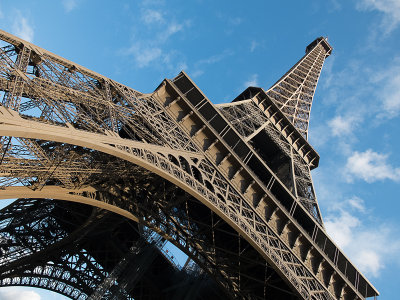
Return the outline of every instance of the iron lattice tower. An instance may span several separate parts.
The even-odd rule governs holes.
[[[19,198],[0,212],[0,286],[22,285],[46,288],[75,299],[361,299],[379,294],[326,234],[314,191],[310,170],[318,166],[319,156],[307,140],[311,104],[321,69],[332,48],[324,38],[318,38],[307,47],[305,56],[268,90],[250,86],[231,103],[214,106],[183,71],[172,80],[165,79],[152,94],[143,94],[0,30],[0,88],[3,98],[0,108],[0,183],[0,199]],[[168,240],[189,256],[184,266],[178,266],[162,247]]]

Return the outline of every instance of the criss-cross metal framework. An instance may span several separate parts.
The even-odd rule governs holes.
[[[172,80],[165,79],[152,94],[143,94],[0,30],[0,87],[3,99],[0,109],[0,199],[19,198],[14,203],[0,211],[0,286],[22,285],[46,288],[76,299],[359,299],[378,295],[377,291],[354,266],[326,234],[313,187],[310,170],[318,166],[319,156],[307,141],[308,124],[313,96],[323,63],[332,50],[325,38],[318,38],[307,47],[305,56],[274,85],[268,91],[250,86],[230,104],[214,106],[183,71]],[[189,256],[184,266],[177,265],[163,247],[168,240]]]

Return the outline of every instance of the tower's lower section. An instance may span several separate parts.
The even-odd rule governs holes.
[[[107,177],[97,187],[97,197],[103,199],[115,198],[130,203],[130,210],[141,223],[130,220],[114,213],[84,204],[51,199],[19,199],[0,211],[0,245],[3,259],[0,265],[0,286],[32,286],[52,290],[74,299],[231,299],[235,298],[254,299],[299,299],[296,295],[259,254],[224,221],[208,208],[179,188],[157,176],[139,168],[132,166],[130,182],[122,183]],[[174,258],[163,250],[167,238],[189,256],[184,266],[177,265]]]
[[[161,250],[165,240],[136,223],[109,212],[85,205],[63,201],[40,199],[20,199],[2,210],[1,247],[3,260],[0,269],[0,285],[5,286],[34,286],[54,291],[74,299],[227,299],[224,293],[209,276],[192,263],[181,270]]]

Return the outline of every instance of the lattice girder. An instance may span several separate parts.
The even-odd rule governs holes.
[[[325,58],[330,55],[332,49],[325,39],[321,37],[317,39],[307,47],[306,54],[303,58],[276,83],[265,93],[272,98],[280,109],[301,133],[306,139],[308,135],[308,126],[312,102],[318,80]]]
[[[290,171],[285,171],[284,178],[280,178],[309,213],[322,225],[322,219],[312,184],[310,169],[316,167],[319,159],[318,154],[314,153],[314,157],[310,162],[299,150],[303,149],[305,153],[315,152],[306,140],[300,141],[307,138],[308,125],[312,101],[316,86],[325,58],[330,55],[332,49],[324,38],[318,38],[307,47],[306,55],[273,86],[267,91],[258,88],[250,88],[245,91],[230,104],[223,104],[218,106],[223,114],[245,139],[249,142],[262,157],[265,151],[259,149],[260,143],[264,143],[266,137],[262,138],[262,132],[267,133],[268,137],[283,151],[291,162]],[[293,131],[289,129],[289,134],[285,134],[288,122],[292,122],[295,131],[301,135],[299,146],[295,145],[299,139],[295,135],[290,139]],[[268,112],[272,104],[284,115],[274,120],[276,112]],[[284,165],[284,160],[280,160],[282,168],[288,169]],[[267,161],[270,165],[275,163],[272,161]],[[290,173],[289,179],[286,177]]]
[[[242,269],[239,273],[242,278],[241,290],[245,291],[246,284],[244,283],[246,278],[251,278],[251,280],[260,280],[262,284],[258,284],[258,288],[277,289],[281,291],[284,286],[278,287],[277,275],[270,267],[265,265],[265,261],[255,252],[253,248],[248,248],[248,244],[244,240],[236,246],[240,251],[236,250],[232,243],[226,245],[226,237],[221,241],[222,235],[227,236],[227,230],[232,232],[228,234],[235,237],[237,241],[241,239],[239,235],[228,226],[211,211],[207,213],[211,218],[211,222],[207,222],[206,218],[196,219],[202,215],[198,213],[201,208],[194,199],[190,200],[190,205],[187,204],[188,199],[179,201],[182,208],[185,214],[177,214],[177,209],[176,205],[171,205],[168,201],[155,210],[163,209],[163,214],[158,213],[157,218],[153,220],[151,216],[155,214],[147,213],[154,208],[141,206],[139,209],[137,201],[135,206],[130,208],[133,211],[139,211],[146,216],[142,221],[148,226],[174,242],[187,253],[192,255],[200,264],[204,264],[206,260],[211,260],[211,266],[218,265],[217,271],[224,270],[224,265],[226,265],[226,274],[230,274],[234,266],[232,263],[238,262]],[[48,186],[44,188],[44,194],[38,191],[33,191],[25,187],[10,187],[0,192],[0,197],[14,196],[19,194],[23,194],[32,197],[40,195],[44,198],[48,198],[50,194],[57,195],[57,198],[87,203],[83,196],[71,195],[72,191],[67,192],[64,188]],[[268,280],[263,281],[254,277],[254,266],[268,270]],[[154,206],[154,200],[158,197],[153,194],[148,197],[152,206]],[[80,195],[99,195],[98,193],[81,191]],[[208,242],[204,238],[204,233],[211,234],[216,239],[209,238]],[[105,200],[106,198],[100,197],[96,206],[101,207],[102,201],[110,202]],[[289,296],[294,297],[292,292],[289,290],[285,293]],[[112,202],[113,205],[122,206],[120,202]],[[142,182],[137,182],[137,186],[143,187]],[[194,218],[192,214],[193,211],[198,216]],[[249,249],[253,254],[249,258]],[[179,224],[175,223],[178,218],[180,220]],[[251,290],[254,294],[254,283]],[[187,211],[191,212],[188,219]],[[242,244],[242,250],[240,250],[240,244]],[[175,235],[173,238],[171,232]],[[167,199],[171,198],[170,194]],[[231,280],[234,278],[230,275]],[[186,224],[186,228],[182,224]],[[53,277],[53,281],[57,279]],[[271,294],[270,290],[267,294]]]
[[[153,94],[144,95],[30,44],[0,31],[2,39],[12,44],[16,41],[31,50],[30,63],[35,71],[31,73],[16,72],[25,81],[20,104],[0,109],[0,135],[19,138],[33,145],[41,140],[53,141],[56,149],[67,144],[79,146],[89,154],[101,153],[130,162],[147,170],[148,174],[156,174],[190,194],[210,209],[239,234],[268,262],[300,298],[328,299],[337,298],[342,292],[349,297],[357,296],[361,299],[376,292],[329,239],[324,230],[299,203],[278,177],[249,145],[212,105],[183,72],[172,81],[166,80]],[[242,292],[239,278],[227,276],[233,272],[228,266],[218,277],[219,283],[238,295]],[[57,172],[49,171],[46,178],[37,185],[25,183],[40,192],[53,183]],[[157,230],[168,216],[159,210],[150,210],[147,218],[160,219],[152,229]],[[11,74],[16,68],[9,56],[1,66],[1,74]],[[203,248],[197,248],[197,252],[208,262],[204,267],[213,273],[211,255]],[[340,266],[343,262],[358,275],[355,279],[343,273]],[[11,90],[5,75],[1,81],[1,89],[8,95]],[[309,165],[311,160],[304,148],[297,147],[298,153]],[[132,203],[121,201],[113,205],[127,212]],[[98,176],[94,173],[82,182],[88,186],[92,177],[98,183]],[[62,188],[73,188],[61,179],[56,184]],[[53,163],[61,161],[58,156],[47,156]],[[122,174],[113,174],[122,180],[128,182],[129,178]],[[188,241],[194,242],[195,238],[183,230]],[[2,144],[3,153],[7,153],[7,137]],[[179,235],[172,235],[172,240],[179,244]],[[34,158],[43,162],[43,156],[35,154]],[[114,194],[119,198],[123,187]],[[27,108],[18,111],[9,108]],[[4,48],[2,56],[8,56]],[[51,81],[45,87],[44,80]],[[7,165],[1,166],[7,173]],[[83,161],[77,162],[88,168]],[[175,225],[181,227],[180,223],[175,221]]]
[[[63,220],[59,212],[49,209],[48,215],[56,219],[51,224],[44,222],[48,226],[61,226],[65,228],[65,222],[69,223],[71,228],[77,228],[50,246],[38,249],[23,262],[24,258],[20,257],[10,263],[0,263],[0,280],[3,285],[26,285],[44,288],[58,292],[74,299],[86,299],[88,294],[90,299],[131,299],[130,295],[134,295],[135,299],[174,298],[174,294],[177,287],[190,289],[190,285],[195,285],[201,282],[210,282],[207,276],[191,273],[186,276],[187,286],[181,282],[184,272],[173,268],[168,260],[159,252],[157,243],[164,244],[165,240],[148,230],[141,234],[144,240],[138,239],[135,230],[135,226],[127,232],[125,226],[133,226],[127,220],[101,210],[95,210],[85,223],[80,225],[67,219]],[[25,206],[32,217],[37,215],[37,206],[54,207],[59,206],[71,213],[80,215],[84,217],[90,207],[83,205],[70,205],[66,202],[32,199],[21,199],[7,207],[8,211],[14,211],[14,215],[19,214],[15,209],[16,205]],[[213,295],[216,291],[219,298],[224,299],[215,286],[208,283],[208,289],[198,290],[200,296]],[[26,230],[28,236],[41,236],[41,232],[31,225],[31,230]],[[17,220],[20,227],[29,228],[27,218]],[[13,233],[13,228],[1,226],[0,231],[2,235],[6,232]],[[134,241],[131,247],[134,251],[125,256],[126,246]],[[169,278],[153,278],[166,271]],[[101,286],[111,280],[106,289],[101,290]],[[114,263],[118,257],[122,257],[118,264]],[[20,246],[27,247],[34,245],[30,243]],[[120,269],[117,277],[115,274],[116,268]],[[114,249],[114,253],[110,252],[110,247]],[[153,296],[146,294],[153,291]],[[112,235],[119,236],[113,239]],[[3,249],[5,244],[0,243]],[[132,273],[128,270],[137,270]],[[17,269],[12,265],[18,265]],[[184,300],[185,292],[182,297]]]
[[[157,165],[162,166],[171,172],[177,177],[169,179],[173,182],[187,189],[187,184],[190,182],[194,182],[191,184],[195,184],[194,187],[198,185],[195,178],[194,178],[189,181],[188,180],[188,174],[183,173],[182,175],[179,175],[180,172],[178,167],[173,168],[175,167],[169,166],[168,168],[168,165],[165,160],[160,157],[158,157],[158,160],[148,156],[148,154],[150,154],[148,150],[143,151],[148,153],[146,157],[147,163],[153,163]],[[233,207],[238,207],[239,212],[241,209],[239,208],[243,205],[249,206],[248,205],[238,199],[239,197],[236,193],[234,189],[232,189],[233,194],[230,197],[230,194],[227,195],[228,197],[229,202],[231,202]],[[41,125],[41,130],[45,130],[46,133],[51,132],[55,133],[54,129],[52,130],[48,130],[51,128],[46,128],[42,126]],[[278,255],[282,257],[287,257],[286,252],[282,252],[282,250],[279,250]],[[291,258],[289,261],[291,266],[294,267],[298,267],[296,263],[291,262],[292,260]],[[207,189],[205,185],[204,187],[199,190],[201,191],[207,191]],[[196,188],[197,196],[198,197],[202,197],[198,194],[199,188]],[[136,164],[142,165],[143,162],[139,162],[135,160]],[[154,168],[154,164],[153,166],[149,165],[151,166],[147,166],[147,168],[152,169]],[[254,221],[251,221],[252,226],[256,226],[256,222],[255,224]],[[212,166],[210,169],[209,165],[205,170],[212,170]],[[265,236],[265,232],[263,237],[268,239],[272,237]],[[251,216],[255,212],[249,214],[251,219],[255,218]],[[26,132],[25,128],[24,130],[17,130],[20,132]],[[59,139],[54,136],[51,138],[55,140]],[[217,197],[213,196],[216,198],[212,198],[215,204],[215,202]],[[223,185],[222,188],[226,189],[227,185]],[[18,135],[16,131],[15,133],[13,133],[14,136]],[[230,215],[229,210],[225,212],[229,215]],[[246,210],[242,213],[246,216]],[[263,230],[263,227],[261,227],[257,230]],[[211,174],[209,176],[215,177],[215,175]],[[116,152],[114,150],[113,155],[116,155]],[[126,159],[126,154],[122,156]],[[205,168],[204,167],[204,166],[199,165],[199,167]],[[204,178],[206,178],[207,174],[204,174]],[[236,220],[236,222],[240,222],[242,224],[240,220]],[[282,246],[278,246],[280,247],[276,249],[281,249]],[[56,127],[57,131],[61,129]],[[7,122],[11,123],[8,118]],[[32,122],[30,121],[24,121],[25,123],[28,122]],[[296,279],[292,276],[292,280]],[[243,226],[247,227],[248,225],[245,226],[243,222]],[[301,285],[298,285],[299,288],[301,288]],[[45,125],[48,126],[54,126],[52,125]],[[18,123],[21,123],[20,119]],[[247,219],[249,219],[249,216],[247,216]],[[145,157],[141,156],[143,160],[143,158]],[[132,161],[132,157],[130,160]],[[133,151],[136,152],[137,150]],[[229,198],[234,197],[231,199]],[[0,130],[1,132],[1,127]],[[176,180],[178,179],[179,181]],[[255,234],[254,237],[256,236]],[[314,288],[316,287],[311,287]],[[306,291],[305,294],[307,293]]]

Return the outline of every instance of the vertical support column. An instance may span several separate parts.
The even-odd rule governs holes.
[[[293,193],[296,198],[298,198],[297,187],[297,180],[295,170],[294,153],[293,154],[294,150],[293,147],[290,147],[290,151],[291,157],[290,156],[291,161],[290,170],[292,179],[292,183],[293,187],[294,188]]]
[[[110,84],[108,80],[104,79],[103,83],[104,87],[105,96],[107,101],[108,101],[109,117],[109,121],[110,131],[111,129],[114,133],[118,133],[118,129],[117,118],[113,105],[112,93],[111,92]]]

